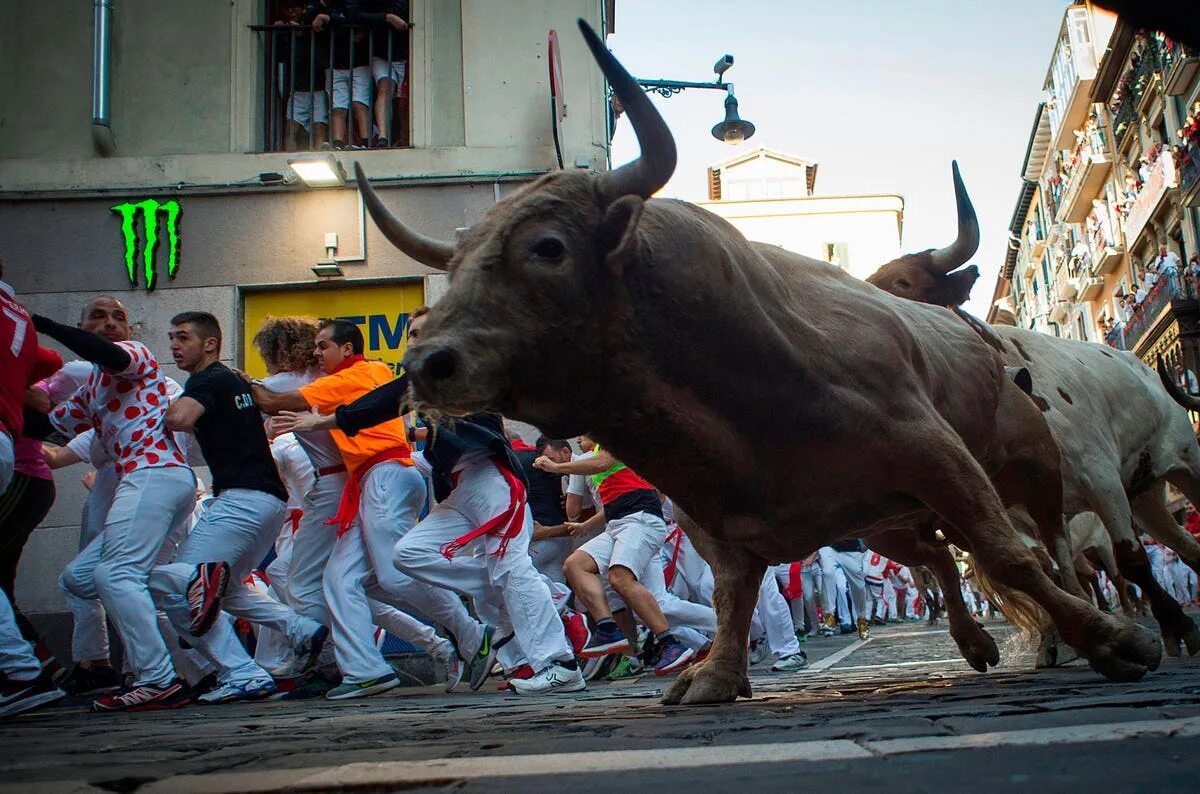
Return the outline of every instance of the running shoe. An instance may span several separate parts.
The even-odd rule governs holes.
[[[633,647],[629,640],[615,623],[609,623],[602,626],[597,626],[587,644],[578,654],[582,658],[587,659],[614,653],[625,654],[633,653]]]
[[[585,690],[587,685],[581,671],[572,660],[573,667],[568,668],[561,662],[552,663],[532,677],[527,679],[514,679],[510,681],[511,690],[519,695],[528,695],[545,694],[555,692],[575,692]]]
[[[848,623],[840,625],[840,633],[844,635],[854,633],[855,627],[851,624]]]
[[[772,672],[788,672],[801,670],[807,668],[808,664],[807,656],[802,650],[796,653],[781,657],[770,668]]]
[[[535,675],[535,672],[529,664],[522,664],[516,668],[506,676],[506,680],[497,685],[497,691],[505,691],[511,688],[511,682],[514,680],[523,680],[531,678]]]
[[[277,692],[277,688],[273,680],[268,677],[237,683],[228,683],[221,685],[214,689],[195,698],[196,702],[207,705],[213,705],[244,701],[262,700],[269,697]]]
[[[122,683],[120,675],[109,665],[93,665],[84,667],[76,663],[58,682],[58,686],[67,693],[76,696],[86,696],[119,689]]]
[[[749,666],[755,666],[766,660],[770,655],[770,651],[764,638],[750,642],[749,661]]]
[[[136,686],[115,695],[97,698],[93,701],[90,708],[91,712],[116,712],[120,711],[135,712],[172,709],[185,707],[191,703],[191,693],[182,680],[176,678],[165,686],[145,685]]]
[[[859,638],[864,641],[868,639],[870,634],[870,623],[864,618],[860,617],[857,621],[857,630]]]
[[[319,671],[314,671],[307,676],[299,678],[288,679],[276,682],[277,692],[268,698],[272,700],[305,700],[325,697],[327,693],[336,687],[339,682],[338,677],[328,678]]]
[[[632,656],[621,656],[620,660],[614,668],[605,678],[607,681],[615,681],[640,677],[644,672],[644,666],[639,658]]]
[[[296,651],[297,660],[300,664],[300,673],[306,673],[315,667],[329,635],[329,629],[323,625],[318,626]]]
[[[45,669],[36,677],[27,681],[18,681],[4,676],[0,677],[0,717],[11,716],[38,708],[63,697],[67,694],[55,685],[50,674]]]
[[[672,637],[661,642],[661,649],[658,662],[655,668],[655,675],[667,675],[678,671],[684,668],[694,659],[696,652],[676,639]]]
[[[565,613],[562,617],[565,633],[576,657],[580,657],[583,651],[587,646],[591,638],[591,634],[584,616],[578,612],[571,612],[569,618]]]
[[[837,634],[837,630],[825,625],[821,625],[818,630],[819,635],[822,637],[829,637],[833,636]]]
[[[489,625],[484,627],[483,635],[478,649],[466,662],[465,676],[468,678],[470,691],[476,691],[481,687],[488,676],[495,661],[498,648],[493,641],[495,627]]]
[[[588,659],[584,661],[583,670],[585,680],[590,681],[595,681],[609,674],[615,667],[619,661],[620,655],[611,654],[605,656]]]
[[[444,690],[447,694],[453,692],[463,679],[466,666],[464,662],[459,658],[457,653],[452,647],[446,646],[447,654],[444,661],[446,672],[446,679]]]
[[[220,603],[227,587],[230,574],[230,568],[227,562],[210,562],[198,565],[196,571],[187,589],[186,594],[189,607],[190,623],[189,632],[197,637],[204,635],[211,627],[220,613]]]
[[[829,628],[834,629],[837,625],[835,615],[832,613],[828,613],[823,616],[822,623]]]
[[[367,697],[399,687],[400,683],[394,672],[383,676],[363,682],[353,683],[344,682],[326,693],[325,698],[332,701]]]

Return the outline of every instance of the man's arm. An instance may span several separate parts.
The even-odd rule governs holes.
[[[598,509],[595,514],[583,522],[574,522],[568,521],[565,526],[572,537],[581,537],[587,535],[604,527],[605,521],[605,515],[603,509]]]
[[[283,411],[302,412],[310,410],[310,406],[303,396],[299,391],[275,392],[268,389],[260,383],[252,383],[251,388],[253,396],[257,405],[262,412],[273,416]]]
[[[47,414],[52,410],[53,406],[49,394],[41,388],[36,386],[30,386],[26,391],[24,403],[24,407],[41,414]]]
[[[130,366],[131,360],[129,353],[118,345],[90,332],[61,324],[35,313],[32,317],[34,326],[38,332],[47,335],[61,343],[77,355],[86,360],[112,371],[122,372]]]
[[[407,377],[403,375],[397,379],[384,384],[365,394],[347,405],[337,407],[335,413],[326,415],[316,412],[283,410],[279,416],[279,432],[309,432],[319,430],[339,429],[348,436],[353,436],[362,430],[396,419],[406,411]]]
[[[555,463],[545,456],[541,456],[536,459],[533,465],[537,468],[556,474],[576,474],[589,475],[602,473],[617,463],[613,455],[602,449],[591,457],[560,463]]]
[[[205,408],[199,401],[188,396],[180,396],[169,405],[164,420],[166,427],[173,431],[194,433],[195,423],[205,414]]]

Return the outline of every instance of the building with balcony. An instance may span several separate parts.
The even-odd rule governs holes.
[[[1200,109],[1200,61],[1188,49],[1156,32],[1133,30],[1106,11],[1081,1],[1065,10],[1045,86],[1047,101],[1037,109],[1021,175],[1023,181],[1010,225],[1010,248],[996,288],[992,319],[1010,311],[1018,324],[1057,335],[1099,342],[1134,351],[1150,364],[1160,351],[1175,360],[1182,356],[1196,372],[1198,349],[1187,337],[1199,331],[1196,283],[1186,276],[1186,263],[1200,251],[1200,130],[1194,120]],[[1179,271],[1172,277],[1145,279],[1162,259],[1163,245]]]
[[[796,253],[836,264],[861,279],[871,274],[880,262],[887,262],[899,257],[903,226],[904,198],[896,194],[815,195],[817,163],[766,148],[757,148],[710,167],[708,200],[696,203],[726,219],[749,239],[777,245]]]
[[[185,309],[204,309],[216,314],[225,331],[224,360],[257,375],[263,366],[248,342],[264,316],[297,313],[351,318],[362,325],[370,356],[398,363],[405,347],[408,312],[437,298],[445,278],[396,251],[368,220],[354,184],[338,184],[358,161],[376,183],[387,207],[424,233],[444,240],[479,220],[496,201],[561,165],[586,169],[607,168],[609,111],[605,83],[575,25],[581,17],[601,32],[614,32],[613,0],[507,0],[412,0],[403,80],[363,96],[370,135],[353,135],[344,143],[371,148],[313,153],[333,163],[334,187],[313,188],[296,179],[290,160],[313,141],[298,140],[286,126],[288,94],[324,85],[324,62],[295,63],[317,45],[302,25],[283,31],[270,25],[288,18],[285,0],[128,0],[88,3],[13,3],[0,30],[0,64],[9,79],[0,116],[0,236],[6,277],[29,309],[69,322],[93,293],[112,293],[127,304],[138,333],[177,381],[166,338],[170,317]],[[58,501],[27,547],[18,586],[19,601],[31,613],[63,613],[65,606],[54,582],[76,550],[83,491],[79,473],[68,470],[58,481]],[[349,39],[379,57],[368,32],[349,30]],[[557,67],[560,103],[552,112],[550,63]],[[548,30],[558,32],[559,55],[548,51]]]

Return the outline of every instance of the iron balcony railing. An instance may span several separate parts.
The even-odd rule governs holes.
[[[1186,206],[1195,206],[1200,205],[1197,193],[1197,186],[1200,181],[1200,140],[1184,150],[1180,164],[1180,192],[1184,197]]]
[[[1175,273],[1160,277],[1140,304],[1138,304],[1131,319],[1106,334],[1106,342],[1112,347],[1123,350],[1133,350],[1141,338],[1157,319],[1165,306],[1175,300],[1196,300],[1200,292],[1197,285],[1180,273]]]
[[[333,22],[318,34],[310,25],[286,24],[254,25],[249,27],[260,38],[264,79],[261,101],[263,150],[267,152],[325,148],[377,148],[408,145],[407,54],[397,57],[410,33],[397,31],[389,26],[373,26]],[[386,47],[376,47],[376,38],[386,31]]]

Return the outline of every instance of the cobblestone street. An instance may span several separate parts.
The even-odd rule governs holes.
[[[912,624],[879,627],[865,644],[853,636],[808,641],[810,671],[772,675],[764,664],[752,671],[755,699],[728,706],[663,707],[657,701],[669,680],[649,676],[615,683],[593,683],[586,693],[527,700],[496,691],[491,681],[478,693],[443,694],[439,687],[408,688],[360,702],[273,702],[134,715],[86,715],[79,704],[64,705],[1,725],[3,791],[278,791],[389,790],[452,785],[479,790],[559,790],[601,785],[606,790],[643,789],[657,781],[666,786],[791,788],[798,777],[811,785],[888,785],[900,776],[906,790],[993,790],[1037,779],[1050,791],[1102,785],[1108,790],[1194,791],[1200,771],[1200,663],[1166,658],[1158,671],[1136,684],[1107,683],[1079,662],[1059,670],[1036,671],[1006,623],[992,620],[987,626],[1003,647],[1004,664],[985,676],[968,670],[943,628]]]

